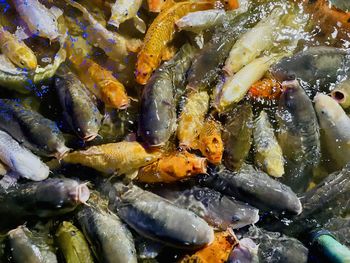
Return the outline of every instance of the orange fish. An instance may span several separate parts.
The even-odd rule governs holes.
[[[221,163],[224,147],[221,135],[221,127],[219,123],[213,120],[209,119],[204,124],[202,128],[197,141],[196,142],[197,145],[194,145],[193,149],[198,149],[201,151],[202,155],[206,157],[210,163],[217,165]]]
[[[182,180],[188,177],[203,173],[206,173],[206,159],[196,156],[185,151],[183,152],[178,152],[161,158],[155,162],[151,164],[141,168],[138,175],[138,180],[145,183],[169,183],[177,181]]]
[[[175,22],[182,17],[191,12],[209,9],[213,7],[213,3],[209,1],[197,2],[188,1],[175,3],[171,0],[168,0],[162,10],[152,23],[147,31],[145,38],[137,59],[135,76],[138,83],[144,85],[146,84],[154,70],[159,66],[162,60],[164,60],[165,54],[168,54],[168,45],[173,38],[176,30]]]
[[[248,92],[248,95],[250,98],[259,99],[275,100],[279,98],[281,96],[282,92],[282,87],[280,83],[276,80],[271,78],[265,78],[259,81],[258,81],[252,85]]]
[[[213,243],[206,247],[198,251],[194,254],[190,256],[186,256],[180,263],[201,263],[226,262],[232,250],[239,242],[235,235],[230,231],[226,231],[224,232],[219,232],[215,233],[215,239]]]
[[[126,109],[129,105],[129,98],[126,92],[124,85],[120,82],[113,76],[112,72],[105,69],[95,62],[89,59],[80,56],[76,54],[69,57],[73,66],[77,72],[79,77],[80,77],[81,81],[85,83],[87,87],[90,87],[90,90],[108,106],[119,109]],[[93,83],[95,87],[91,89],[91,84],[89,81]]]

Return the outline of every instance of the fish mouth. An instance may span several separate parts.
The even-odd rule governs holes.
[[[88,183],[84,183],[75,187],[74,190],[71,194],[71,196],[76,203],[79,203],[86,204],[86,203],[89,199],[90,195],[90,191],[88,187],[87,186]]]
[[[344,93],[340,91],[332,91],[331,93],[331,97],[339,103],[343,103],[345,101],[346,97]]]
[[[94,140],[98,135],[98,133],[92,133],[94,134],[89,134],[84,136],[83,139],[83,140],[87,142],[90,141]]]
[[[118,108],[118,109],[123,110],[127,109],[129,106],[129,102],[128,102],[121,104]]]
[[[64,145],[62,146],[61,146],[57,148],[57,152],[52,155],[53,156],[59,161],[63,159],[71,150],[71,148],[69,148]]]

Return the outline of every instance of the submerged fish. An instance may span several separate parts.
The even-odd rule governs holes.
[[[140,32],[145,33],[147,27],[145,23],[137,14],[141,6],[142,2],[142,0],[132,0],[134,1],[126,0],[116,0],[112,6],[111,11],[111,16],[108,22],[108,24],[112,25],[116,27],[119,27],[119,25],[127,20],[132,19],[134,20],[134,23],[136,27]]]
[[[108,175],[116,173],[119,175],[125,174],[129,176],[134,177],[139,168],[147,165],[154,161],[159,157],[159,153],[148,153],[140,143],[136,142],[121,141],[123,142],[105,144],[90,147],[86,150],[77,151],[70,153],[63,158],[63,161],[68,163],[79,164],[92,168]]]
[[[281,148],[278,143],[274,133],[274,130],[269,121],[267,113],[263,110],[255,121],[254,131],[253,134],[255,150],[255,161],[258,167],[261,167],[265,172],[274,177],[281,177],[284,173],[284,160]]]
[[[14,5],[21,18],[25,22],[32,34],[47,38],[51,41],[55,40],[60,36],[57,19],[63,12],[57,8],[53,8],[49,9],[47,8],[37,0],[13,0]]]
[[[249,238],[242,238],[241,240],[240,238],[238,245],[234,247],[234,248],[231,252],[227,261],[227,263],[258,263],[259,261],[258,255],[258,251],[259,245],[255,244],[253,240]]]
[[[281,262],[292,263],[304,263],[308,262],[308,249],[298,240],[294,238],[286,236],[280,233],[276,232],[271,232],[251,226],[248,231],[242,235],[244,238],[248,238],[259,245],[258,250],[258,262],[266,262],[277,263]]]
[[[282,87],[280,83],[276,80],[272,78],[265,78],[261,80],[254,83],[250,88],[248,92],[248,97],[259,101],[270,100],[274,100],[279,99],[282,93]]]
[[[24,183],[11,187],[6,190],[0,189],[0,213],[2,217],[9,216],[12,218],[39,217],[50,217],[67,213],[72,211],[79,205],[86,202],[89,198],[90,194],[89,190],[86,184],[82,184],[75,180],[69,179],[56,179],[48,179],[41,182],[34,182]]]
[[[138,132],[146,143],[151,146],[162,146],[167,143],[176,129],[176,110],[177,94],[177,90],[183,90],[184,88],[185,74],[190,65],[196,50],[192,45],[185,44],[171,61],[166,62],[158,69],[155,72],[143,90],[141,99],[140,124],[138,128]]]
[[[8,232],[8,237],[10,245],[10,249],[14,262],[19,263],[25,262],[32,263],[58,263],[55,253],[49,249],[49,245],[45,243],[43,238],[39,239],[36,235],[24,226],[20,226]]]
[[[251,105],[247,104],[243,104],[238,106],[233,110],[231,115],[229,116],[229,120],[224,124],[222,137],[224,144],[224,164],[227,168],[231,170],[235,170],[239,169],[248,155],[252,143],[253,121],[253,114]]]
[[[0,49],[3,54],[8,58],[9,58],[12,63],[21,68],[29,70],[35,70],[37,66],[37,59],[33,51],[23,42],[18,40],[15,35],[13,35],[5,30],[4,28],[0,26]]]
[[[146,183],[172,183],[176,181],[183,180],[196,175],[206,173],[206,168],[207,164],[205,158],[202,158],[190,153],[184,151],[182,152],[176,152],[172,154],[167,155],[148,165],[140,169],[138,175],[137,180]]]
[[[262,210],[266,211],[287,212],[291,214],[300,214],[302,211],[302,205],[295,193],[287,186],[273,179],[263,172],[255,169],[253,166],[246,164],[237,172],[232,172],[226,169],[217,171],[213,170],[209,171],[209,175],[206,175],[199,179],[199,184],[209,187],[226,195],[235,197],[240,200],[248,203]]]
[[[213,230],[207,223],[192,212],[174,205],[165,199],[142,189],[134,185],[130,185],[126,186],[121,183],[116,183],[109,193],[110,207],[115,212],[132,228],[141,235],[151,239],[165,244],[169,246],[187,249],[197,249],[212,243],[214,239],[214,234]]]
[[[346,110],[350,107],[350,80],[344,80],[336,86],[334,90],[332,90],[331,95],[333,98],[334,99]]]
[[[339,170],[346,165],[350,160],[350,119],[341,107],[335,100],[328,96],[320,93],[315,96],[314,100],[315,104],[315,108],[322,131],[323,136],[326,147],[326,149],[330,154],[330,156],[336,164]]]
[[[128,229],[117,216],[104,209],[103,206],[99,205],[99,201],[95,201],[95,195],[90,202],[91,206],[86,206],[78,212],[77,219],[85,235],[88,240],[97,259],[101,262],[111,263],[115,262],[136,263],[137,261],[135,246],[131,232]]]
[[[201,92],[196,92],[189,94],[186,102],[184,106],[178,119],[177,136],[180,146],[187,148],[196,143],[196,140],[199,135],[203,125],[205,116],[209,108],[209,96],[207,92],[203,91]]]
[[[86,141],[92,140],[96,137],[101,126],[102,116],[97,107],[96,103],[93,98],[93,96],[81,82],[75,74],[72,72],[61,70],[55,80],[55,85],[63,111],[63,116],[67,122],[79,137]]]
[[[70,149],[65,144],[65,140],[62,133],[54,121],[49,120],[40,114],[30,109],[26,108],[16,101],[5,99],[0,99],[0,128],[8,133],[16,140],[24,146],[41,156],[54,156],[58,159],[61,159]]]
[[[226,230],[227,228],[231,228],[235,229],[242,228],[248,225],[256,223],[259,219],[258,210],[242,202],[235,200],[234,198],[223,195],[209,188],[193,186],[189,188],[163,187],[158,187],[152,191],[165,198],[178,206],[192,211],[207,221],[211,225],[221,230]]]
[[[59,248],[63,255],[67,263],[92,263],[94,262],[90,251],[89,246],[84,236],[80,230],[71,223],[67,221],[63,221],[60,225],[56,232],[56,238]]]
[[[348,50],[331,47],[311,47],[305,51],[302,51],[289,58],[284,58],[271,67],[271,73],[280,81],[297,79],[302,81],[313,88],[312,94],[318,91],[323,90],[332,83],[336,82],[338,77],[346,75],[349,67],[349,56],[350,54]]]
[[[1,130],[0,132],[0,159],[2,163],[6,165],[9,169],[17,175],[24,178],[35,181],[41,181],[45,179],[49,176],[49,169],[38,157],[22,146],[9,135]]]
[[[311,168],[319,163],[320,155],[320,139],[319,128],[315,111],[311,101],[305,92],[300,86],[297,80],[282,83],[284,91],[279,101],[279,105],[276,116],[279,126],[278,140],[282,149],[283,154],[286,159],[285,174],[283,181],[296,191],[300,191],[305,190],[312,176]]]
[[[149,11],[152,12],[159,13],[161,10],[163,6],[166,1],[167,0],[147,0],[148,6]]]

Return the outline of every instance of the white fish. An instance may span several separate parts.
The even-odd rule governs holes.
[[[35,181],[40,181],[46,179],[49,175],[49,169],[38,157],[28,150],[22,146],[9,135],[6,132],[0,131],[0,161],[8,167],[11,171],[24,178],[29,179]]]
[[[142,2],[142,0],[116,0],[111,9],[111,16],[108,22],[108,24],[112,25],[118,28],[120,24],[126,21],[126,20],[133,19],[135,26],[140,32],[145,33],[146,29],[146,25],[144,21],[140,18],[138,17],[137,13],[139,10],[141,6]]]
[[[331,158],[335,161],[339,168],[341,168],[347,164],[350,160],[350,119],[340,105],[332,98],[326,95],[320,93],[315,96],[314,100],[315,104],[315,109],[319,120],[320,126],[323,131],[326,146]]]
[[[228,75],[231,76],[235,73],[239,71],[244,66],[251,62],[263,52],[273,46],[274,34],[272,34],[276,31],[282,16],[283,12],[282,8],[276,8],[269,16],[263,19],[254,27],[246,33],[239,39],[237,41],[232,48],[223,68]]]
[[[55,7],[49,9],[47,8],[37,0],[13,0],[15,7],[21,18],[26,24],[31,33],[43,37],[47,38],[51,41],[56,40],[60,36],[57,19],[63,12],[59,9]]]

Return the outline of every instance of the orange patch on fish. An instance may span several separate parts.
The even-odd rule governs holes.
[[[183,151],[185,152],[178,152],[161,158],[155,162],[151,164],[140,169],[138,176],[138,180],[145,183],[169,183],[185,179],[192,176],[203,173],[206,173],[206,160],[193,154]]]
[[[248,92],[248,97],[256,99],[260,99],[275,100],[279,98],[281,96],[282,92],[282,87],[280,83],[277,80],[269,78],[265,78],[257,82],[252,85]]]

